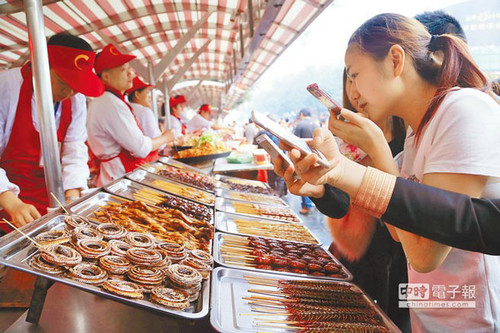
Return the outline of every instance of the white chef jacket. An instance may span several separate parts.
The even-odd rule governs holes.
[[[92,100],[89,104],[89,111],[87,123],[88,137],[88,143],[94,155],[101,160],[105,160],[113,157],[117,157],[105,162],[101,161],[99,178],[95,181],[97,186],[103,186],[124,175],[126,170],[118,156],[122,149],[126,150],[133,156],[139,158],[145,158],[152,150],[152,143],[151,138],[143,134],[127,104],[111,92],[105,91],[103,95]]]
[[[87,138],[87,131],[85,126],[87,113],[86,115],[86,97],[79,93],[71,97],[72,113],[72,120],[69,126],[60,150],[62,173],[63,189],[87,189],[87,180],[89,176],[88,159],[88,151],[85,142]],[[0,154],[2,154],[7,146],[15,119],[21,86],[23,81],[20,68],[16,68],[9,70],[0,72]],[[18,186],[10,182],[4,170],[0,168],[0,193],[10,190],[17,194],[20,192]],[[35,129],[39,131],[36,109],[35,95],[33,93],[32,102],[32,119]],[[56,126],[58,129],[61,116],[61,103],[60,103],[55,115]]]
[[[131,102],[129,103],[132,108],[133,112],[136,117],[138,123],[144,134],[145,135],[151,138],[153,138],[161,136],[161,132],[159,128],[158,122],[155,118],[152,110],[140,104]]]
[[[179,139],[178,138],[183,136],[182,131],[182,125],[179,119],[178,119],[172,115],[170,115],[170,124],[171,128],[174,132],[175,139]]]
[[[211,126],[215,123],[211,121],[204,118],[199,114],[196,114],[186,125],[187,132],[193,132],[202,129],[211,129]]]

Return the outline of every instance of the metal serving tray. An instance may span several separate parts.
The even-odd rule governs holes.
[[[170,157],[161,157],[156,161],[166,164],[179,168],[184,169],[195,171],[204,174],[208,175],[208,172],[204,171],[201,169],[194,167],[190,165],[176,160]]]
[[[252,312],[251,306],[242,298],[249,295],[248,290],[255,287],[248,283],[244,276],[267,279],[276,279],[278,276],[268,273],[252,272],[220,267],[214,270],[212,277],[212,295],[217,295],[211,299],[211,308],[210,321],[212,325],[217,331],[225,333],[242,332],[292,332],[297,330],[284,329],[267,327],[259,328],[253,325],[254,319],[260,314],[257,312]],[[379,307],[358,287],[352,283],[336,281],[324,280],[332,283],[341,284],[350,286],[354,289],[360,291],[371,306],[381,317],[384,323],[390,332],[397,333],[401,332],[397,327]],[[304,277],[296,277],[286,276],[278,279],[295,280],[312,280]],[[287,319],[282,316],[270,316],[269,319]],[[277,289],[270,287],[258,286],[259,289]],[[241,315],[253,313],[256,315]]]
[[[228,213],[218,211],[220,212],[216,212],[215,219],[215,228],[220,231],[226,233],[245,236],[254,236],[270,238],[279,239],[288,241],[292,241],[289,239],[275,237],[263,236],[248,234],[238,232],[234,219],[240,219],[244,220],[255,221],[257,224],[263,222],[267,222],[275,224],[285,224],[290,222],[284,222],[268,219],[252,217],[248,216],[242,217],[241,215]],[[309,232],[310,236],[316,240],[316,244],[321,245],[321,241],[303,224],[298,224],[305,228]]]
[[[255,193],[247,193],[229,190],[229,189],[218,188],[215,192],[216,196],[234,200],[249,202],[258,203],[262,203],[270,205],[283,206],[289,206],[284,200],[277,196],[268,195]],[[254,196],[259,199],[252,199],[250,200],[239,197],[241,195],[245,195]],[[261,201],[257,200],[261,199]]]
[[[167,165],[163,163],[158,162],[155,162],[142,165],[139,167],[162,178],[171,181],[187,185],[188,186],[198,188],[204,191],[208,191],[209,192],[214,193],[216,188],[220,187],[220,181],[209,175],[200,172],[196,170],[189,170],[187,169],[183,171],[193,174],[200,174],[201,176],[209,178],[212,182],[214,186],[214,190],[210,190],[191,184],[180,181],[182,180],[171,179],[165,176],[158,173],[158,169],[164,169],[167,167],[173,167],[179,169],[183,169],[171,165]]]
[[[209,298],[210,280],[204,280],[200,294],[199,299],[188,308],[182,311],[177,311],[171,310],[145,300],[134,300],[109,293],[101,288],[78,282],[60,275],[53,275],[36,269],[29,266],[28,262],[31,257],[38,252],[37,248],[24,236],[17,232],[11,232],[0,239],[0,264],[32,274],[69,285],[91,293],[123,303],[147,309],[178,317],[193,319],[203,318],[208,314],[209,308]],[[50,230],[60,230],[64,229],[64,215],[59,215],[51,217],[47,217],[29,224],[28,227],[23,229],[30,237],[34,237],[42,232]],[[116,200],[109,194],[101,192],[78,204],[71,211],[81,213],[90,212],[90,209],[97,206],[99,202],[107,202]]]
[[[321,279],[339,281],[349,281],[353,279],[353,275],[347,269],[338,259],[329,252],[325,250],[330,256],[332,260],[342,268],[342,272],[347,276],[344,278],[339,278],[320,276],[315,276],[303,274],[289,272],[285,272],[273,270],[267,270],[250,267],[240,266],[238,265],[225,263],[221,253],[220,248],[223,244],[222,236],[229,235],[221,232],[216,232],[214,236],[213,258],[216,263],[222,266],[239,269],[258,272],[264,272],[275,275],[293,276],[298,278],[303,277],[314,279]],[[238,237],[242,238],[246,236],[230,235],[233,237]],[[302,244],[298,242],[292,242],[300,244]],[[262,238],[268,238],[266,237],[259,237]]]
[[[241,203],[242,201],[223,198],[221,197],[217,197],[215,203],[215,208],[216,210],[239,215],[252,217],[263,218],[277,221],[281,222],[298,223],[303,223],[302,219],[289,207],[268,205],[260,203],[257,204],[264,206],[268,206],[270,208],[276,208],[276,207],[288,209],[295,217],[298,220],[293,221],[276,218],[272,218],[267,216],[263,216],[251,214],[237,212],[234,207],[232,203]],[[250,202],[251,204],[255,203]]]
[[[218,180],[221,181],[221,185],[224,184],[224,181],[243,182],[247,183],[250,185],[258,186],[262,186],[262,185],[268,189],[272,189],[271,188],[268,183],[263,182],[255,180],[251,180],[242,178],[235,177],[223,175],[217,175],[213,176]]]
[[[171,194],[167,192],[135,182],[131,180],[122,178],[104,187],[106,191],[112,194],[123,197],[130,200],[138,200],[134,198],[134,194],[141,189],[145,188],[160,195],[164,197],[177,197],[191,202],[195,205],[201,205],[205,206],[212,211],[212,217],[209,222],[210,224],[214,224],[214,211],[213,206],[208,205],[197,202],[188,198],[176,195]],[[156,206],[162,208],[162,207]]]
[[[213,193],[205,191],[186,185],[171,181],[152,173],[147,172],[146,170],[141,169],[137,169],[130,173],[126,174],[126,178],[145,185],[152,187],[161,191],[168,192],[169,194],[173,194],[188,199],[210,206],[214,206],[215,202],[215,196]],[[188,187],[201,192],[207,195],[212,200],[213,197],[213,204],[203,202],[196,198],[191,198],[173,192],[174,190],[170,191],[166,189],[158,187],[152,184],[155,180],[159,180],[164,182],[168,184],[179,185],[184,187]]]

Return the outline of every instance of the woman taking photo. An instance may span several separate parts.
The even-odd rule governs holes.
[[[500,132],[500,107],[492,96],[488,80],[474,62],[464,42],[451,35],[431,36],[417,20],[394,14],[381,14],[369,20],[356,30],[350,39],[345,58],[348,77],[352,83],[350,96],[358,104],[361,111],[376,123],[390,116],[399,116],[410,126],[405,143],[405,155],[400,176],[425,184],[475,197],[500,197]],[[394,239],[401,242],[407,258],[409,283],[425,284],[429,285],[429,300],[453,301],[452,295],[448,293],[442,298],[435,288],[460,288],[474,286],[475,308],[410,308],[412,332],[443,331],[491,332],[499,330],[500,288],[500,258],[456,249],[394,227],[388,226]],[[314,166],[315,155],[301,156],[297,150],[292,150],[291,157],[302,180],[314,184],[336,183],[331,171]],[[360,117],[344,109],[343,114],[353,127],[364,123]],[[391,155],[385,152],[387,164],[385,171],[395,173]],[[331,148],[321,144],[321,138],[317,136],[313,141],[313,146],[319,147],[324,153]]]

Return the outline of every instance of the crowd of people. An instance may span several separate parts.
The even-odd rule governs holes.
[[[290,192],[302,197],[302,214],[310,213],[314,205],[326,216],[333,240],[330,250],[353,272],[356,283],[366,290],[403,331],[421,332],[442,331],[492,332],[500,330],[500,258],[488,254],[499,254],[497,221],[500,214],[500,183],[500,106],[492,83],[476,64],[468,48],[465,35],[458,22],[441,11],[410,17],[397,14],[380,14],[366,21],[351,36],[345,54],[342,121],[334,115],[322,123],[313,121],[310,109],[300,109],[296,120],[280,119],[280,123],[302,138],[310,138],[311,146],[321,151],[330,162],[331,168],[318,167],[315,154],[306,155],[281,143],[281,148],[289,150],[293,165],[283,171],[281,161],[274,161],[276,174],[281,177]],[[213,121],[214,113],[210,105],[203,104],[196,115],[188,121],[183,116],[187,101],[183,94],[169,98],[171,128],[162,130],[150,109],[150,96],[153,86],[134,74],[130,65],[135,56],[122,53],[111,43],[97,53],[81,38],[61,32],[48,40],[50,74],[65,196],[67,201],[75,200],[86,189],[91,167],[97,172],[95,186],[103,186],[143,164],[158,158],[160,149],[182,145],[186,134],[216,129],[239,133],[237,126],[221,126]],[[0,198],[1,214],[18,227],[46,214],[49,201],[45,184],[33,89],[31,66],[29,62],[22,67],[0,72]],[[401,283],[437,286],[474,286],[475,308],[400,308],[398,294]],[[338,149],[343,142],[366,152],[358,161],[348,160]],[[263,131],[250,120],[243,130],[246,141],[252,144]],[[440,300],[441,296],[431,290],[429,300]],[[92,98],[87,107],[85,95]],[[277,143],[277,138],[267,133]]]

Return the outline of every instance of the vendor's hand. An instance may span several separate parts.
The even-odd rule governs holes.
[[[6,191],[0,195],[0,203],[2,207],[10,217],[10,222],[14,224],[15,226],[20,227],[40,217],[41,216],[35,207],[31,204],[27,204],[22,201],[14,194],[10,191]]]
[[[276,174],[283,178],[288,189],[291,193],[300,196],[307,196],[309,197],[320,198],[324,196],[324,185],[314,185],[307,183],[300,179],[295,179],[293,175],[294,173],[294,166],[289,166],[285,171],[283,168],[284,159],[278,155],[272,162],[274,166],[274,170]]]
[[[290,157],[294,165],[296,172],[301,179],[306,182],[315,185],[331,184],[333,187],[343,172],[343,166],[341,162],[346,158],[341,155],[335,140],[331,132],[322,128],[316,128],[313,133],[313,137],[309,142],[309,146],[322,152],[331,165],[331,168],[325,168],[317,164],[318,156],[313,153],[305,155],[298,150],[294,148],[290,150]],[[287,148],[287,145],[279,145]]]
[[[175,135],[173,130],[172,129],[168,129],[164,131],[161,136],[165,141],[165,143],[167,143],[171,142],[175,140]]]
[[[330,115],[328,127],[333,134],[346,142],[359,148],[369,155],[373,155],[375,149],[381,145],[388,145],[382,130],[379,126],[362,114],[353,112],[347,109],[343,109],[341,114],[347,121],[340,120],[333,116]]]

